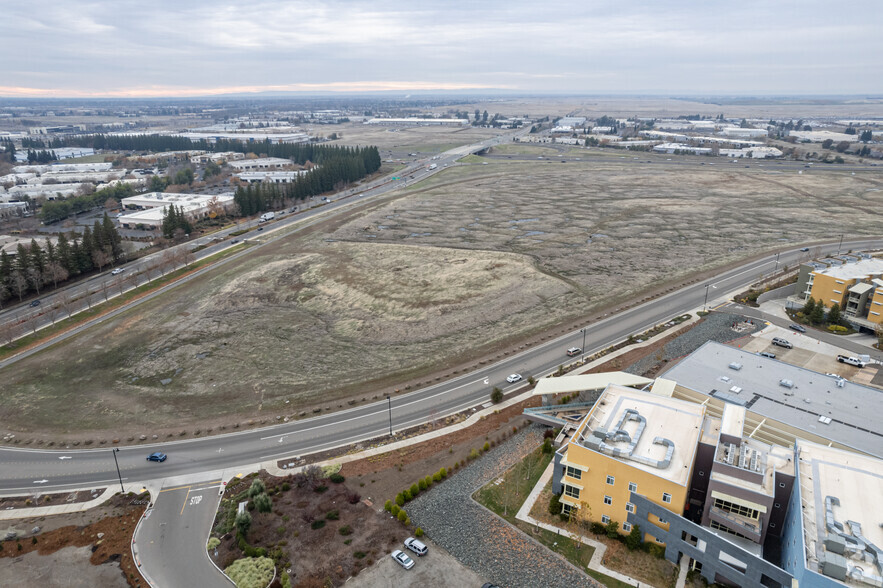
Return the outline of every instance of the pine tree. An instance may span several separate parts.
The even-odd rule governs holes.
[[[828,311],[827,316],[827,320],[829,324],[836,325],[840,324],[841,318],[841,314],[840,307],[838,303],[834,303]]]

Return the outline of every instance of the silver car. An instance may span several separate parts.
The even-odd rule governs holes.
[[[406,569],[411,569],[415,564],[413,560],[406,554],[400,550],[396,550],[392,552],[391,557],[399,564]]]

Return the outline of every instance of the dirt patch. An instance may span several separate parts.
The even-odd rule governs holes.
[[[401,545],[409,532],[403,525],[343,483],[334,483],[327,479],[292,476],[280,479],[261,471],[259,477],[250,477],[226,491],[220,507],[213,536],[220,538],[216,560],[223,569],[247,554],[249,549],[262,550],[275,561],[279,574],[288,569],[293,586],[339,586]],[[247,492],[255,479],[261,479],[272,502],[272,512],[261,512],[252,506],[250,510],[253,522],[245,536],[238,536],[233,523],[239,502],[248,500]]]
[[[104,565],[114,565],[123,580],[133,587],[146,585],[131,557],[130,544],[137,523],[147,506],[141,505],[132,505],[132,497],[116,496],[93,512],[18,520],[14,521],[16,529],[24,529],[17,539],[3,541],[0,556],[8,561],[2,568],[18,565],[18,557],[34,553],[42,564],[48,567],[55,565],[56,561],[52,554],[70,547],[88,548],[91,553],[84,553],[92,566],[101,566],[102,570],[95,570],[95,578],[103,577],[106,572]],[[30,570],[35,565],[32,556],[23,567]],[[59,563],[71,557],[70,552],[66,551],[60,558]],[[42,527],[36,534],[31,532],[34,527]],[[90,585],[103,585],[99,580]],[[72,521],[86,524],[71,524]]]
[[[28,496],[0,497],[0,510],[7,510],[21,508],[30,508],[42,506],[50,506],[60,504],[71,504],[90,501],[100,496],[104,489],[95,489],[93,490],[78,491],[65,493],[50,493],[46,494],[36,493]]]

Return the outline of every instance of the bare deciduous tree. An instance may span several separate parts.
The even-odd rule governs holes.
[[[23,296],[28,290],[28,281],[20,271],[14,271],[11,276],[10,283],[12,290],[19,298],[21,303]]]
[[[53,287],[57,288],[58,281],[64,281],[69,277],[69,273],[59,262],[50,262],[46,268],[46,276],[53,281]]]
[[[104,266],[110,263],[111,257],[104,251],[100,249],[95,249],[92,253],[92,259],[94,263],[98,268],[100,272]]]

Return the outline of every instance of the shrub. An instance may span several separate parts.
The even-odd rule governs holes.
[[[334,473],[329,476],[329,480],[332,482],[337,484],[342,483],[345,481],[345,477],[339,473]]]
[[[345,536],[352,534],[353,531],[349,525],[346,525],[339,528],[338,531],[340,535]]]
[[[441,477],[439,472],[437,472],[432,475],[433,482],[439,482],[441,481]]]
[[[319,485],[321,486],[317,486],[314,490],[314,492],[319,493],[323,493],[328,490],[328,487],[323,485]]]
[[[848,332],[849,328],[839,325],[830,325],[828,328],[829,331],[840,334]]]
[[[235,519],[235,525],[239,533],[244,536],[247,535],[252,523],[252,518],[249,512],[243,512],[238,514]]]
[[[392,509],[393,504],[392,501],[388,500],[387,500],[384,505],[384,510],[387,510],[385,511],[390,512]]]
[[[423,537],[424,533],[424,532],[421,527],[417,527],[415,531],[415,536],[418,538]]]
[[[284,482],[281,486],[281,487],[283,491],[287,491],[290,490],[291,486],[288,482]],[[287,577],[287,574],[284,575]]]
[[[289,574],[285,571],[283,571],[280,578],[282,586],[282,588],[292,588],[292,585],[291,580]]]
[[[592,522],[590,526],[591,532],[595,534],[600,535],[606,534],[606,527],[603,523],[597,522]]]
[[[625,543],[628,549],[633,551],[637,549],[642,545],[643,539],[641,531],[639,525],[633,525],[629,534],[625,539]]]
[[[326,523],[324,519],[320,519],[316,520],[311,523],[311,529],[316,530],[320,529],[324,527]]]
[[[611,520],[605,527],[608,538],[615,539],[619,539],[619,534],[618,530],[619,528],[619,524],[616,520]]]
[[[393,505],[390,511],[390,512],[393,516],[397,516],[398,514],[401,510],[399,506],[397,505]]]
[[[408,517],[408,516],[404,510],[402,510],[398,512],[397,518],[400,522],[404,522]]]
[[[490,444],[487,442],[486,441],[482,449],[485,452],[489,451],[490,447]]]
[[[347,495],[347,499],[350,504],[356,504],[361,500],[361,496],[359,493],[355,492],[351,492]]]
[[[258,511],[264,513],[272,511],[272,502],[270,498],[267,494],[260,494],[254,498],[254,503]]]
[[[553,494],[549,502],[548,510],[551,515],[557,515],[561,514],[562,510],[562,505],[560,501],[560,496]]]
[[[361,559],[365,558],[367,554],[363,552],[359,551],[355,551],[357,552],[354,552],[354,557],[357,559]]]
[[[647,543],[647,551],[656,558],[663,559],[665,555],[665,548],[659,544]]]
[[[542,451],[545,455],[546,454],[552,453],[552,445],[551,440],[547,438],[547,439],[544,440],[542,447]]]
[[[490,396],[491,401],[495,404],[498,404],[503,401],[504,397],[502,390],[497,387],[495,387],[492,392]]]
[[[447,476],[447,472],[446,468],[442,467],[439,471],[439,473],[442,479],[445,479]]]
[[[470,452],[467,457],[470,461],[478,458],[480,454],[479,453],[477,449],[473,448]]]
[[[403,496],[406,503],[412,499],[412,495],[410,491],[411,490],[404,490],[402,493]]]
[[[224,572],[232,579],[236,586],[265,586],[269,584],[273,577],[275,565],[272,559],[265,557],[259,557],[256,559],[251,559],[247,558],[234,561],[232,564],[225,568]]]
[[[253,498],[257,496],[266,492],[266,488],[263,482],[259,479],[254,479],[247,493],[248,498]]]
[[[403,522],[404,525],[406,526],[410,526],[411,522],[410,518],[406,516],[404,521]]]
[[[431,487],[433,482],[433,477],[429,474],[424,480],[425,484],[427,488]]]
[[[418,484],[420,492],[421,491],[425,491],[427,488],[427,484],[425,479],[420,479]]]
[[[420,490],[420,489],[417,483],[414,483],[410,488],[410,492],[412,497],[414,498],[419,494]]]
[[[399,506],[403,506],[405,501],[403,493],[400,493],[396,495],[395,499],[395,503]]]
[[[207,545],[207,550],[212,550],[216,548],[220,543],[220,540],[216,537],[211,537],[208,542]]]
[[[339,520],[340,517],[338,509],[334,509],[326,514],[325,518],[327,519],[325,520]]]

